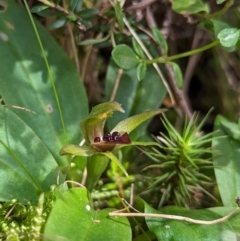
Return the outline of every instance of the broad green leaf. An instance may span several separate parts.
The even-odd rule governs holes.
[[[43,192],[49,191],[51,185],[57,184],[58,175],[62,181],[62,176],[57,164],[49,150],[42,141],[30,127],[20,118],[14,113],[7,108],[0,106],[0,174],[1,178],[0,187],[0,201],[7,201],[16,198],[22,203],[27,203],[28,201],[37,202],[40,194]],[[35,114],[31,113],[25,112],[26,115],[30,116]]]
[[[159,241],[163,240],[166,241],[215,241],[225,241],[230,240],[235,241],[237,240],[232,228],[228,222],[212,225],[195,224],[181,220],[180,221],[171,219],[155,218],[149,217],[145,218],[148,227],[156,236]],[[211,211],[206,209],[198,210],[190,210],[183,208],[175,206],[170,206],[160,209],[160,212],[154,209],[144,202],[145,209],[145,213],[164,214],[175,215],[179,216],[192,218],[192,219],[208,221],[214,220],[220,218],[221,216]]]
[[[121,33],[124,27],[123,16],[123,14],[122,9],[119,1],[116,1],[114,5],[114,8],[117,21],[119,25],[119,26]]]
[[[139,60],[137,56],[131,48],[126,45],[122,44],[121,45],[117,45],[113,50],[112,52],[112,56],[117,65],[121,68],[128,70],[134,68],[139,62]]]
[[[38,31],[47,55],[59,100],[67,133],[67,140],[64,136],[58,108],[52,85],[49,78],[39,45],[28,16],[25,10],[13,0],[8,0],[6,11],[0,13],[0,23],[1,35],[6,37],[0,39],[0,54],[1,64],[0,87],[0,94],[6,104],[24,107],[36,112],[36,115],[30,115],[24,111],[13,108],[12,110],[25,122],[28,124],[45,144],[60,165],[67,165],[67,160],[59,156],[59,151],[62,146],[69,143],[78,144],[82,137],[77,124],[88,114],[88,105],[85,90],[82,82],[73,64],[62,49],[42,26],[36,22]]]
[[[139,81],[143,79],[144,78],[146,73],[147,67],[146,63],[143,62],[139,64],[137,68],[137,77]]]
[[[172,7],[173,11],[174,11],[180,14],[193,14],[201,12],[205,12],[207,13],[209,12],[209,8],[208,4],[203,2],[204,1],[198,0],[175,0],[174,2],[173,0]]]
[[[232,227],[235,233],[239,235],[240,237],[240,209],[236,210],[238,208],[234,207],[213,207],[208,209],[210,210],[217,213],[222,216],[224,216],[228,215],[233,212],[235,213],[229,218],[228,217],[228,221]]]
[[[240,30],[239,30],[235,28],[228,28],[224,29],[218,33],[217,37],[220,41],[220,44],[224,47],[231,48],[229,47],[234,47],[237,43],[239,39],[240,35]]]
[[[167,110],[163,109],[156,109],[158,110],[153,110],[144,112],[137,115],[132,116],[120,122],[115,126],[111,132],[117,131],[120,132],[125,132],[129,133],[139,126],[141,124],[147,120],[151,118],[156,115],[163,113],[163,112]]]
[[[152,27],[152,32],[155,39],[158,44],[162,47],[164,51],[164,55],[167,55],[168,51],[168,45],[165,38],[159,29],[154,27],[153,29]]]
[[[60,194],[50,214],[44,229],[44,235],[54,235],[59,236],[68,240],[75,241],[95,241],[93,240],[102,241],[110,240],[113,241],[132,241],[131,227],[126,217],[109,217],[107,213],[114,211],[113,209],[106,209],[98,211],[95,211],[89,199],[89,194],[86,189],[82,188],[74,188]]]
[[[88,143],[93,143],[95,137],[99,137],[103,136],[103,129],[107,118],[111,117],[114,111],[124,112],[124,111],[119,103],[112,101],[108,102],[106,102],[98,105],[94,107],[88,117],[80,123],[80,127],[83,135],[85,139]]]
[[[132,38],[132,44],[135,52],[142,60],[145,56],[145,55],[140,44],[134,39],[136,38]]]
[[[183,79],[181,70],[178,65],[179,64],[177,64],[173,62],[169,62],[169,63],[171,66],[173,70],[174,75],[176,82],[177,85],[179,89],[181,89],[183,85]]]
[[[233,138],[234,140],[239,141],[240,141],[240,131],[238,127],[238,124],[231,122],[226,119],[222,118],[221,121],[220,126],[221,124],[221,129],[229,136]]]
[[[218,151],[218,153],[214,153],[213,160],[215,174],[217,181],[218,187],[221,197],[224,206],[229,207],[236,207],[235,198],[240,195],[240,164],[239,160],[240,150],[240,143],[238,140],[234,139],[230,136],[228,136],[229,132],[230,131],[226,132],[226,126],[227,120],[221,116],[217,116],[215,121],[214,128],[217,132],[215,132],[214,137],[219,137],[213,139],[212,145],[214,149]],[[228,127],[234,125],[230,121]],[[238,128],[235,124],[236,132],[238,132]],[[224,123],[224,129],[222,124],[222,123]]]

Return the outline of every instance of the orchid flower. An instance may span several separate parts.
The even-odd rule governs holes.
[[[88,173],[86,185],[87,189],[92,189],[95,185],[104,170],[106,169],[109,159],[115,162],[127,177],[128,175],[125,169],[113,152],[123,147],[132,145],[135,146],[160,145],[155,142],[139,142],[130,140],[129,135],[132,131],[142,123],[152,117],[165,111],[164,109],[160,109],[148,111],[142,113],[128,118],[120,122],[112,129],[110,133],[104,134],[104,128],[107,118],[111,117],[114,111],[124,112],[124,111],[119,103],[112,101],[100,104],[94,107],[87,118],[80,123],[80,128],[84,137],[86,145],[82,146],[79,146],[71,144],[63,147],[60,152],[61,155],[65,155],[69,154],[77,156],[85,156],[90,157],[87,163],[87,169]]]

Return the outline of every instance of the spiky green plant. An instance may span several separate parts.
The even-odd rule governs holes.
[[[154,188],[160,190],[162,194],[158,205],[159,209],[165,202],[176,204],[174,205],[189,207],[191,203],[198,201],[198,195],[205,194],[213,198],[215,197],[205,189],[206,187],[213,184],[213,180],[202,171],[207,168],[212,168],[212,163],[211,158],[213,150],[210,148],[212,140],[212,133],[204,134],[200,132],[203,125],[207,119],[208,115],[197,125],[198,115],[195,113],[189,121],[185,121],[182,133],[178,132],[164,115],[162,121],[167,133],[168,134],[160,133],[162,134],[155,139],[162,146],[161,150],[154,148],[150,151],[146,149],[142,151],[156,163],[145,168],[144,171],[151,169],[158,173],[158,176],[151,177],[152,183],[150,189]]]

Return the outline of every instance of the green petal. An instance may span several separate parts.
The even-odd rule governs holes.
[[[106,102],[98,105],[94,107],[88,117],[89,118],[84,119],[80,124],[80,127],[83,135],[87,143],[93,143],[95,137],[99,137],[103,136],[103,129],[107,118],[111,117],[114,110],[115,111],[124,112],[124,111],[121,106],[118,102],[110,101],[112,102]]]
[[[128,177],[128,174],[123,166],[116,156],[111,152],[107,151],[108,152],[102,152],[101,154],[105,155],[106,156],[111,160],[116,163],[118,167],[122,170],[124,174]]]
[[[113,151],[115,151],[127,146],[157,146],[161,148],[161,145],[159,143],[155,142],[141,142],[133,141],[129,144],[117,144]]]
[[[92,155],[97,153],[97,151],[93,148],[90,146],[80,146],[69,144],[71,145],[67,145],[62,148],[61,147],[60,154],[61,155],[66,155],[68,154],[78,156],[92,156]]]
[[[145,121],[156,115],[157,115],[166,111],[166,109],[156,109],[158,110],[153,110],[144,112],[137,115],[132,116],[120,122],[116,125],[112,131],[112,132],[117,131],[121,133],[127,132],[128,134]]]

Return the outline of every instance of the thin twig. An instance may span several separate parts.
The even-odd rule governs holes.
[[[133,37],[134,37],[141,47],[144,52],[151,61],[153,59],[151,55],[143,43],[134,30],[130,25],[128,21],[124,16],[123,19],[123,20],[125,24],[131,33]],[[153,65],[155,69],[156,70],[169,94],[172,103],[175,103],[175,101],[171,90],[168,84],[159,67],[156,63],[153,63]]]
[[[111,96],[110,101],[113,101],[114,100],[119,86],[122,74],[123,74],[123,69],[120,68],[118,71],[118,72],[115,82],[113,90]]]
[[[161,218],[173,220],[185,221],[191,223],[206,225],[211,225],[223,222],[225,221],[238,211],[240,210],[240,209],[238,206],[237,208],[232,211],[232,212],[225,216],[224,217],[213,220],[208,221],[204,220],[200,220],[194,219],[188,217],[175,215],[164,214],[146,213],[139,213],[141,212],[133,213],[127,213],[111,212],[110,211],[109,216],[114,216],[133,217],[142,217],[157,218]],[[138,211],[132,207],[128,204],[128,206],[129,206],[136,211]],[[126,200],[125,202],[127,203]]]

